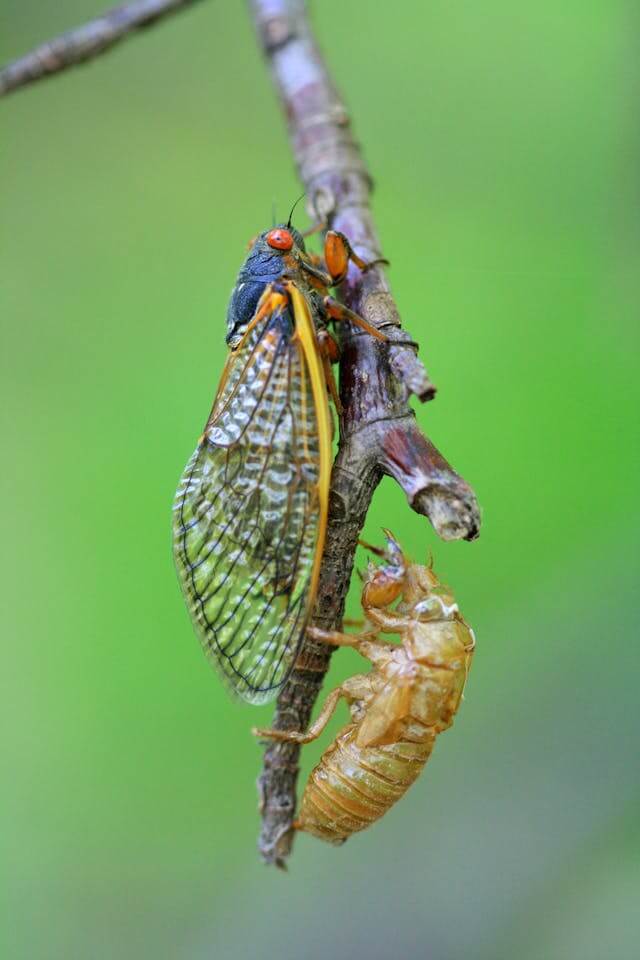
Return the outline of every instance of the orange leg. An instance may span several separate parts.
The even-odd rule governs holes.
[[[362,270],[366,270],[368,266],[353,250],[346,236],[338,231],[329,230],[326,234],[324,251],[326,266],[334,285],[341,283],[346,277],[350,260]]]
[[[328,225],[326,219],[321,221],[317,222],[302,232],[302,236],[305,238],[309,237],[326,230]]]
[[[389,263],[385,259],[379,258],[371,262],[366,262],[356,254],[346,236],[341,232],[330,230],[326,233],[324,250],[326,267],[331,277],[333,285],[341,283],[346,277],[350,260],[364,272],[377,263]]]
[[[340,351],[336,342],[329,332],[321,329],[317,331],[317,337],[326,381],[329,392],[332,398],[339,417],[342,417],[342,408],[336,382],[331,367],[331,363],[336,363],[339,358]]]
[[[341,424],[341,420],[343,411],[336,382],[331,367],[330,362],[326,354],[323,351],[322,356],[322,361],[325,377],[329,391],[334,403]]]
[[[326,296],[323,302],[328,316],[335,321],[344,321],[352,323],[364,330],[376,339],[386,342],[388,338],[375,327],[369,323],[357,314],[330,296]]]
[[[317,269],[324,273],[325,264],[321,256],[311,251],[307,251],[307,256],[310,261],[312,266]]]

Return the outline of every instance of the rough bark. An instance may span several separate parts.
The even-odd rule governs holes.
[[[169,15],[194,4],[199,0],[131,0],[133,1],[107,11],[93,20],[40,45],[30,52],[0,69],[0,97],[38,80],[87,61],[105,52],[132,32],[149,26]]]
[[[474,492],[419,430],[408,402],[411,393],[426,401],[436,393],[417,355],[416,345],[402,328],[382,263],[364,273],[352,267],[339,296],[352,309],[385,332],[390,342],[385,345],[347,326],[341,337],[340,388],[343,411],[342,436],[332,475],[328,532],[313,623],[327,629],[340,626],[357,543],[375,489],[384,473],[391,476],[402,486],[413,509],[429,518],[440,538],[473,540],[478,534],[480,518]],[[383,257],[370,208],[372,181],[352,132],[349,117],[315,42],[303,0],[249,0],[255,24],[286,117],[293,154],[313,218],[345,233],[360,257],[370,262]],[[296,744],[272,743],[266,746],[260,781],[262,828],[259,845],[264,861],[284,867],[292,847],[299,749]],[[306,729],[332,653],[327,646],[307,638],[299,659],[278,700],[272,726],[282,729]]]

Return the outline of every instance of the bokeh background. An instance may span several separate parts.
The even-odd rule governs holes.
[[[416,411],[421,425],[477,490],[485,515],[479,542],[442,544],[389,480],[379,489],[364,533],[376,541],[382,523],[392,526],[414,558],[433,550],[438,570],[454,587],[479,640],[464,707],[416,787],[381,823],[337,850],[302,836],[287,876],[258,863],[255,780],[261,756],[248,728],[269,722],[271,711],[232,704],[202,656],[187,619],[171,564],[169,525],[173,490],[207,415],[224,356],[224,308],[249,237],[270,224],[272,198],[283,211],[299,193],[279,111],[243,4],[211,1],[130,41],[98,62],[17,94],[1,104],[2,282],[0,289],[2,424],[3,935],[6,958],[83,959],[424,957],[433,960],[630,960],[640,940],[637,581],[638,351],[638,66],[632,2],[478,2],[313,3],[317,32],[350,106],[377,184],[375,209],[401,311],[440,390],[436,402]],[[1,20],[2,60],[101,11],[105,0],[4,1]],[[344,651],[333,660],[331,684],[360,666]],[[306,750],[305,771],[319,754],[315,746]],[[349,614],[358,613],[357,589],[352,589]]]

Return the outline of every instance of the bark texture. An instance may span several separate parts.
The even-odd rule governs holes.
[[[441,539],[475,539],[481,518],[474,493],[418,428],[408,402],[412,393],[424,402],[436,393],[418,356],[416,345],[402,327],[382,263],[364,273],[352,267],[338,294],[348,306],[384,332],[390,341],[384,345],[346,325],[341,337],[340,392],[344,412],[341,441],[332,476],[327,538],[313,623],[325,629],[340,627],[357,544],[375,488],[384,474],[392,476],[402,487],[413,510],[428,517]],[[345,234],[360,257],[370,262],[383,256],[370,211],[372,181],[352,132],[349,115],[330,77],[315,40],[303,0],[249,0],[258,36],[286,117],[294,159],[307,195],[310,216]],[[266,746],[260,784],[262,825],[259,848],[265,861],[284,868],[292,849],[299,745],[273,742]],[[328,667],[331,650],[308,637],[297,663],[278,700],[272,726],[281,729],[305,730]]]

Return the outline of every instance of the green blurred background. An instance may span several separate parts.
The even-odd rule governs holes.
[[[262,866],[256,856],[258,748],[248,728],[268,722],[272,711],[233,704],[200,653],[179,594],[170,553],[170,506],[177,479],[203,425],[222,364],[225,305],[249,237],[270,224],[272,197],[283,211],[298,194],[281,118],[243,3],[209,2],[131,41],[98,62],[17,94],[1,104],[2,262],[1,302],[3,746],[3,958],[246,958],[424,957],[430,960],[598,960],[635,958],[640,936],[637,590],[638,350],[638,66],[632,2],[350,3],[327,0],[313,4],[319,37],[347,99],[377,183],[375,210],[401,311],[440,390],[436,402],[416,411],[422,427],[475,487],[485,514],[480,541],[442,545],[389,480],[379,488],[364,533],[375,541],[388,523],[416,559],[433,549],[438,572],[454,586],[479,642],[463,709],[416,787],[382,822],[337,850],[301,836],[287,876]],[[0,30],[3,60],[102,10],[104,0],[3,1]],[[331,684],[359,667],[356,656],[342,651],[333,661]],[[319,754],[316,746],[306,749],[305,771]],[[358,615],[357,590],[352,590],[349,614]]]

